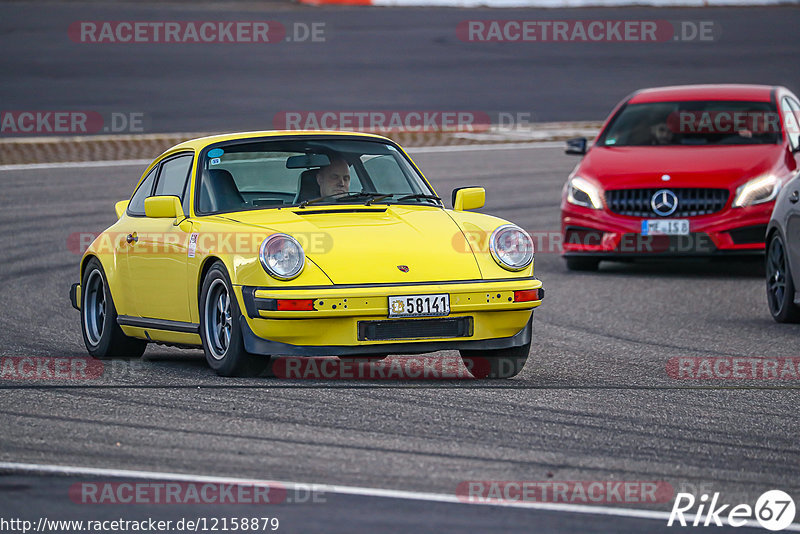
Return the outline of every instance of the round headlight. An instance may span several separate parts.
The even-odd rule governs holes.
[[[521,270],[530,265],[533,259],[533,242],[528,233],[514,225],[509,224],[498,227],[492,234],[490,240],[490,252],[497,263],[504,268],[509,270],[516,271]]]
[[[277,233],[269,236],[261,243],[259,254],[260,261],[265,270],[273,277],[282,280],[287,280],[292,279],[299,275],[304,266],[305,260],[305,254],[300,244],[292,237],[285,234]]]

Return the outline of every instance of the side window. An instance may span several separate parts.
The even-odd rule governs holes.
[[[792,149],[797,149],[800,145],[800,131],[798,123],[798,118],[800,118],[800,104],[793,100],[785,96],[782,100],[783,124],[785,133],[789,139]]]
[[[144,203],[145,199],[150,196],[158,167],[156,165],[144,179],[130,200],[127,211],[129,215],[145,216]]]
[[[192,155],[186,155],[170,159],[162,163],[158,181],[155,188],[154,195],[172,195],[177,196],[182,200],[184,212],[188,214],[188,195],[184,194],[189,173],[193,159]]]

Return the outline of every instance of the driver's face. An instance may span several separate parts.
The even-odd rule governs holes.
[[[661,123],[652,127],[651,131],[653,136],[655,140],[658,144],[669,144],[672,140],[673,135],[669,127],[666,123]]]
[[[334,160],[330,165],[321,168],[317,174],[317,181],[319,185],[321,194],[324,197],[349,192],[350,184],[350,179],[349,168],[345,161],[341,160]]]

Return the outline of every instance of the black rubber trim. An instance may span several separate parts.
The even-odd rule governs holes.
[[[299,208],[294,213],[298,215],[303,215],[326,214],[330,213],[334,214],[347,213],[385,213],[387,208],[381,209],[359,208],[329,209],[317,209],[309,210],[305,208]]]
[[[259,288],[252,286],[243,286],[242,289],[243,299],[246,313],[249,318],[261,318],[259,312],[260,310],[269,311],[277,311],[277,299],[267,299],[255,297],[255,291],[259,289]]]
[[[127,326],[177,332],[199,334],[200,324],[177,321],[127,316],[117,316],[117,323],[122,326]]]
[[[70,301],[72,305],[76,310],[81,310],[77,301],[77,289],[80,283],[73,283],[70,288],[69,295]]]
[[[539,280],[533,276],[527,277],[492,279],[483,279],[461,280],[414,282],[392,283],[341,284],[310,286],[284,286],[264,287],[242,286],[243,291],[252,289],[261,291],[288,290],[321,290],[359,288],[366,288],[385,287],[389,288],[400,287],[407,287],[431,285],[456,285],[461,284],[488,283]]]
[[[530,342],[532,338],[533,312],[527,324],[518,333],[511,337],[486,340],[440,341],[426,342],[411,342],[379,343],[367,345],[347,346],[310,346],[292,345],[260,338],[251,330],[244,316],[239,317],[245,349],[248,353],[263,355],[294,356],[308,357],[317,356],[345,356],[381,353],[394,354],[420,354],[446,350],[496,350],[521,346]]]

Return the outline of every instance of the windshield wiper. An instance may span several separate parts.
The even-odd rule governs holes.
[[[393,194],[389,193],[391,194],[380,194],[371,198],[365,202],[365,206],[369,206],[370,205],[374,202],[393,196]]]
[[[393,196],[393,194],[386,194],[374,192],[368,192],[362,191],[360,192],[346,192],[324,197],[319,197],[301,202],[299,205],[300,208],[329,199],[338,201],[363,198],[367,198],[368,199],[365,205],[370,205],[370,203],[385,198]]]
[[[310,199],[306,200],[299,203],[299,208],[303,208],[311,204],[313,204],[324,200],[327,198],[331,198],[329,197],[316,197],[318,198]]]
[[[441,201],[442,199],[436,195],[419,193],[420,194],[413,194],[400,197],[397,201],[409,200],[422,199],[426,199],[438,201]]]
[[[362,192],[354,192],[342,193],[332,196],[338,201],[364,198],[368,199],[365,205],[369,205],[372,202],[393,196],[393,194],[386,194],[375,192],[360,191]]]

